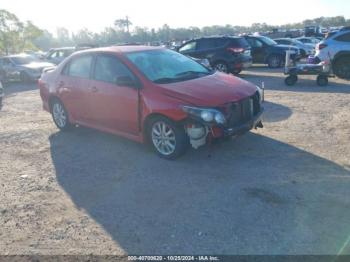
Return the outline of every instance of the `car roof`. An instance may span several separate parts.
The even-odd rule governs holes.
[[[16,55],[11,55],[0,57],[3,58],[9,58],[24,57],[33,57],[31,55],[27,54],[14,54]]]
[[[126,45],[124,46],[116,46],[104,47],[89,49],[84,50],[76,52],[76,54],[88,53],[103,52],[119,53],[123,53],[138,52],[143,51],[160,50],[164,49],[165,50],[167,48],[156,46],[158,47],[152,46],[130,45]]]

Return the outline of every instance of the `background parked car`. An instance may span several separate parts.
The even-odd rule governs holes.
[[[295,39],[305,44],[313,44],[315,47],[320,41],[320,39],[313,37],[299,37]]]
[[[76,48],[74,47],[65,47],[63,48],[58,48],[50,49],[48,53],[45,58],[45,60],[54,64],[57,65],[63,61],[64,59],[76,51]]]
[[[98,47],[97,45],[87,44],[80,44],[74,47],[68,47],[56,48],[50,49],[45,58],[47,61],[57,65],[61,63],[64,59],[72,54],[77,51],[86,50],[86,49]],[[127,44],[122,44],[125,45]]]
[[[230,73],[239,74],[242,70],[251,66],[252,62],[250,47],[246,40],[241,37],[206,37],[202,38],[196,39],[187,42],[178,48],[178,51],[183,54],[196,58],[201,59],[207,58],[212,68],[223,72]]]
[[[332,67],[335,74],[338,78],[350,79],[350,28],[345,28],[336,32],[330,33],[326,38],[317,45],[316,50],[316,57],[321,61],[326,61],[331,59],[332,63]]]
[[[273,40],[267,37],[263,36],[258,36],[246,35],[245,38],[251,46],[251,52],[254,63],[260,63],[267,64],[271,68],[278,68],[283,66],[286,55],[286,50],[291,50],[291,59],[295,61],[296,60],[300,59],[301,55],[299,49],[295,47],[284,45],[279,45]]]
[[[306,26],[304,29],[304,36],[309,37],[324,37],[326,32],[323,27],[317,26]]]
[[[300,41],[296,40],[298,39],[286,38],[280,38],[278,39],[274,39],[275,42],[280,45],[290,45],[296,47],[300,49],[301,55],[303,57],[307,57],[310,55],[314,55],[315,53],[315,44],[305,44]]]
[[[35,59],[33,56],[22,54],[18,55],[14,55],[2,57],[0,59],[0,70],[2,73],[4,81],[15,80],[19,80],[23,82],[28,82],[33,81],[39,79],[44,68],[50,67],[54,66],[54,64]]]

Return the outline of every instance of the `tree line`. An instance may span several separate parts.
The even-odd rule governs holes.
[[[87,44],[99,46],[106,46],[121,43],[134,42],[138,43],[179,41],[203,36],[218,35],[233,35],[243,33],[263,32],[270,31],[276,28],[285,29],[302,29],[308,25],[318,25],[326,27],[350,26],[350,19],[345,19],[345,16],[327,17],[321,17],[313,19],[308,19],[298,23],[288,24],[277,26],[269,25],[265,23],[254,23],[250,26],[217,25],[207,26],[201,28],[194,26],[183,28],[172,28],[166,24],[158,28],[151,28],[136,26],[131,29],[132,23],[128,17],[115,20],[114,24],[107,27],[99,33],[93,32],[86,28],[81,29],[77,32],[71,32],[67,29],[62,27],[57,28],[55,35],[45,29],[41,29],[36,26],[30,21],[21,22],[16,15],[4,10],[0,10],[0,53],[5,54],[16,53],[28,50],[48,50],[55,47],[83,45]]]

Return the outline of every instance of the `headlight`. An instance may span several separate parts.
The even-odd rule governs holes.
[[[207,110],[203,110],[200,115],[203,120],[207,122],[212,122],[214,120],[215,116],[214,112]]]
[[[219,111],[215,109],[205,108],[201,108],[186,106],[184,106],[183,109],[185,112],[191,115],[204,121],[205,122],[210,123],[214,122],[218,124],[225,124],[226,122],[226,120],[223,114]]]

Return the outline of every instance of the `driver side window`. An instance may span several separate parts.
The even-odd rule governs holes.
[[[117,58],[113,56],[109,55],[97,55],[95,66],[93,78],[98,81],[101,81],[109,83],[116,84],[119,77],[128,77],[134,80],[136,80],[134,76],[126,66]]]

